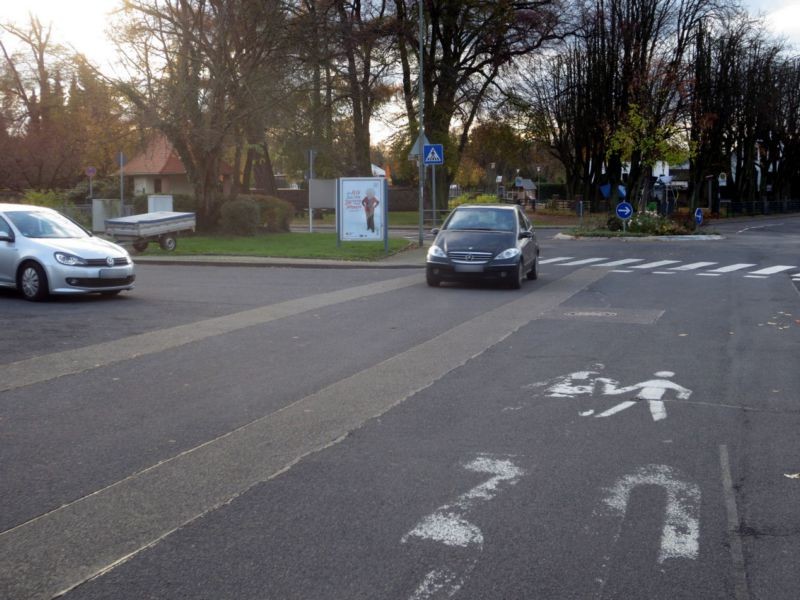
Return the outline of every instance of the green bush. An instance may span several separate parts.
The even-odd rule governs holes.
[[[254,236],[257,230],[259,221],[259,206],[252,198],[238,198],[222,204],[221,213],[220,224],[223,231],[231,235]]]
[[[290,231],[290,226],[294,213],[294,208],[291,203],[275,197],[264,195],[251,195],[247,196],[241,195],[237,197],[251,200],[256,203],[259,209],[259,222],[268,232],[286,232]]]
[[[628,223],[628,231],[635,233],[639,233],[653,235],[678,235],[687,233],[687,229],[679,223],[676,222],[655,212],[646,211],[635,213]]]
[[[463,204],[495,204],[499,202],[497,196],[489,194],[482,194],[473,196],[469,194],[463,194],[455,198],[449,200],[448,206],[451,210]]]
[[[36,191],[38,190],[26,190],[22,202],[24,204],[34,205],[52,208],[58,210],[62,209],[66,201],[65,197],[61,192],[54,190]]]
[[[607,221],[606,226],[609,231],[621,231],[623,228],[623,222],[620,218],[613,214]]]

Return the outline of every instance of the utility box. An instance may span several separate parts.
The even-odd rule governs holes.
[[[147,213],[160,212],[173,212],[173,195],[148,195],[148,206]]]
[[[105,233],[105,220],[123,217],[123,212],[122,201],[119,199],[92,199],[92,232]]]

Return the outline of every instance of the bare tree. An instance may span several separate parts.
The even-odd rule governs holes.
[[[270,71],[263,66],[281,60],[285,28],[284,4],[278,0],[128,0],[125,10],[125,26],[118,42],[124,51],[130,77],[117,83],[137,109],[143,122],[162,131],[174,145],[195,188],[201,226],[208,227],[215,222],[221,202],[220,167],[226,147],[233,143],[237,128],[243,129],[247,119],[254,113],[265,109],[263,98],[258,96],[269,84],[278,85],[275,81],[269,82]]]

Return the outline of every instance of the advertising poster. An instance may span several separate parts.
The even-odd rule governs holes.
[[[340,237],[341,241],[380,241],[385,239],[387,233],[385,229],[387,206],[386,182],[385,178],[340,178],[339,182],[338,205],[337,209]]]

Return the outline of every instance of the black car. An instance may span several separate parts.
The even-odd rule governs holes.
[[[525,277],[532,279],[537,279],[539,248],[532,225],[521,208],[515,205],[463,205],[456,208],[447,219],[440,230],[432,230],[437,235],[427,254],[426,267],[426,278],[429,286],[438,286],[442,281],[490,279],[506,282],[514,289],[519,289]]]

